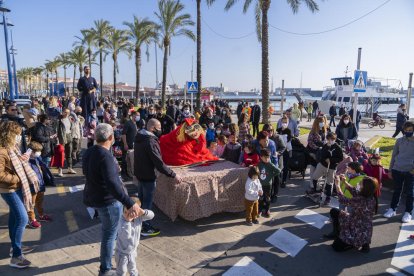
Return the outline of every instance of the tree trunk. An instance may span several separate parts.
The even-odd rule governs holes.
[[[51,94],[53,94],[53,90],[52,91],[53,88],[52,86],[52,89],[50,89],[49,84],[49,72],[47,72],[47,78],[46,83],[47,89],[49,92],[50,96],[54,96]]]
[[[196,98],[196,103],[197,109],[201,109],[201,95],[202,85],[201,64],[201,0],[197,0],[197,74],[198,90]],[[193,107],[190,108],[193,110]]]
[[[55,73],[56,79],[56,88],[55,92],[56,96],[59,96],[58,83],[59,83],[58,80],[58,73],[56,69]]]
[[[91,57],[92,53],[90,52],[92,51],[89,47],[88,50],[88,63],[90,70],[90,75],[92,75],[92,70]]]
[[[165,45],[164,43],[164,49],[163,68],[163,73],[162,88],[161,101],[161,105],[164,110],[165,107],[165,101],[166,91],[167,73],[168,55],[168,49],[169,45]]]
[[[75,91],[75,85],[76,71],[76,66],[74,65],[73,80],[72,94],[74,97],[75,93],[74,94]]]
[[[67,80],[66,73],[66,66],[64,66],[64,88],[65,94],[63,95],[68,96],[66,94],[67,90],[66,85],[66,78]]]
[[[141,58],[141,51],[140,47],[138,47],[135,49],[136,55],[136,62],[135,60],[136,66],[136,98],[135,103],[137,106],[139,102],[139,98],[140,80],[140,76]]]
[[[116,97],[117,93],[116,88],[116,65],[117,59],[115,55],[113,57],[114,64],[113,71],[113,87],[114,91],[113,98],[116,102]]]
[[[269,58],[268,53],[269,55],[268,48],[268,11],[270,3],[270,0],[264,0],[262,6],[262,105],[263,123],[269,123],[270,116],[269,111]]]

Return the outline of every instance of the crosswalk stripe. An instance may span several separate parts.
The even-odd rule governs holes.
[[[386,272],[392,275],[397,276],[405,276],[407,275],[393,268],[389,268],[385,270],[387,271]]]
[[[64,186],[62,185],[64,184],[57,184],[56,187],[57,193],[58,191],[59,196],[65,196],[66,194],[66,190]]]
[[[245,256],[240,260],[232,267],[223,274],[223,276],[270,276],[272,275],[248,257]]]
[[[329,220],[329,218],[311,210],[305,208],[305,209],[302,210],[294,217],[319,229],[321,229]]]
[[[414,221],[412,220],[408,223],[402,224],[398,239],[396,245],[391,263],[394,266],[400,269],[413,275],[414,273],[414,264],[413,260],[414,250],[414,240],[409,239],[409,237],[414,231]]]

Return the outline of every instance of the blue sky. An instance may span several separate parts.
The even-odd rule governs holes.
[[[342,76],[347,65],[352,72],[356,68],[357,48],[362,46],[362,57],[361,68],[368,71],[369,76],[400,79],[403,87],[407,87],[409,72],[414,71],[414,39],[413,35],[414,17],[414,0],[392,0],[386,5],[359,21],[341,29],[323,34],[302,36],[287,34],[270,27],[270,74],[274,81],[274,87],[279,87],[283,78],[287,87],[299,87],[302,72],[302,87],[309,87],[319,89],[332,84],[330,77]],[[6,0],[5,5],[13,11],[7,16],[15,24],[14,31],[15,46],[18,50],[16,61],[18,67],[37,66],[63,52],[69,51],[80,29],[93,26],[93,21],[101,18],[109,20],[114,27],[123,28],[122,22],[132,20],[133,14],[155,20],[154,13],[157,8],[157,0],[36,0]],[[254,9],[253,5],[247,14],[242,14],[242,0],[228,12],[223,11],[226,0],[217,0],[213,7],[207,7],[203,1],[202,11],[203,19],[213,30],[221,35],[234,38],[252,34],[242,39],[226,39],[214,33],[204,23],[202,27],[203,57],[203,86],[217,86],[221,83],[233,90],[248,90],[261,87],[261,50],[255,34]],[[285,0],[272,0],[269,16],[269,24],[289,31],[303,33],[323,31],[345,24],[378,7],[386,0],[317,0],[320,11],[313,14],[303,5],[295,16]],[[173,39],[169,64],[168,83],[176,83],[182,86],[191,76],[191,60],[194,55],[194,65],[196,60],[196,44],[187,38],[179,37]],[[154,46],[150,50],[150,61],[142,62],[142,84],[152,88],[155,84],[155,63]],[[135,84],[135,69],[133,61],[122,55],[120,59],[120,71],[117,80]],[[111,82],[113,62],[109,57],[104,66],[104,83]],[[182,0],[188,13],[192,14],[195,22],[196,8],[195,0]],[[0,49],[0,67],[6,69],[4,47]],[[161,81],[162,59],[162,51],[158,50],[159,75]],[[98,79],[98,67],[93,67],[93,75]]]

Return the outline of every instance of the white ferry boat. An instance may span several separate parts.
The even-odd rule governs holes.
[[[401,93],[403,88],[392,88],[388,85],[383,85],[380,81],[370,77],[367,81],[366,93],[358,93],[358,110],[366,116],[371,116],[372,112],[378,112],[381,116],[390,117],[395,116],[398,106],[405,100],[405,95]],[[325,89],[322,95],[321,101],[318,101],[321,112],[328,114],[329,109],[334,102],[338,108],[343,104],[347,110],[352,108],[354,100],[353,86],[354,82],[353,78],[349,77],[338,77],[330,79],[334,81],[334,87]],[[397,85],[401,87],[401,82]]]

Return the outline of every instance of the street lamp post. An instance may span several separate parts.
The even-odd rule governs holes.
[[[14,77],[14,81],[15,97],[18,98],[19,98],[18,83],[17,78],[17,74],[15,58],[16,50],[14,47],[13,40],[12,29],[11,31],[11,46],[10,50],[11,52],[13,65]],[[12,24],[8,23],[6,23],[10,26],[14,26]]]
[[[11,67],[10,60],[10,56],[8,42],[9,44],[8,37],[8,24],[3,24],[4,28],[5,44],[6,52],[7,66],[8,72],[9,88],[9,92],[10,100],[14,100],[13,85],[13,80]],[[6,15],[5,17],[6,12],[10,12],[11,11],[3,6],[3,1],[1,0],[0,3],[0,12],[3,12],[3,22],[7,22],[6,19]]]

